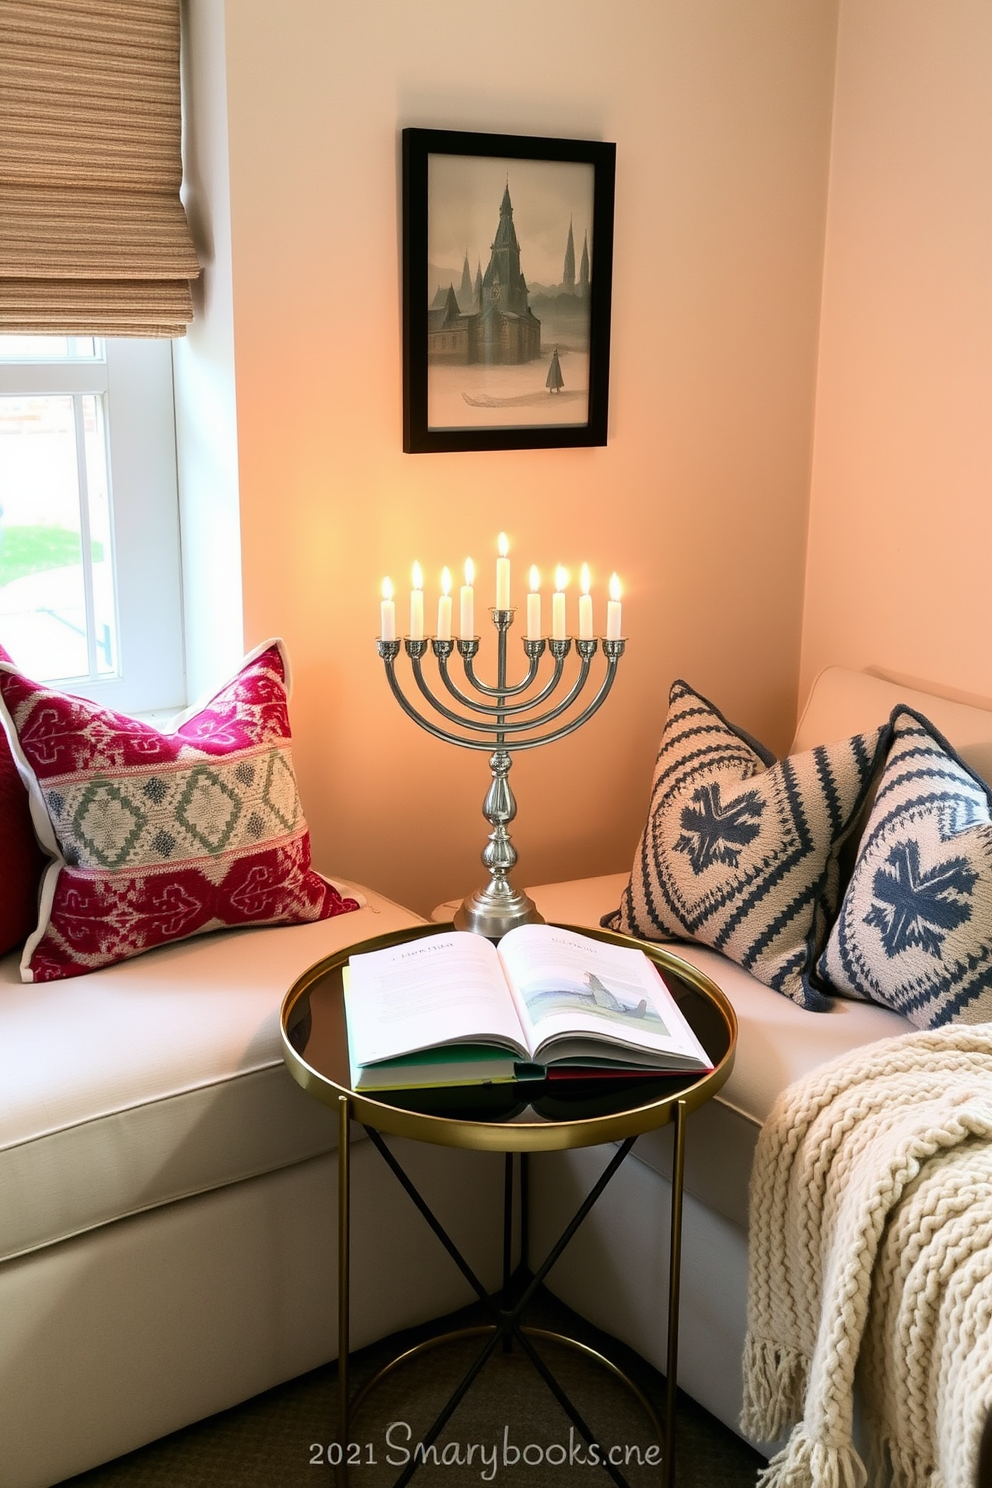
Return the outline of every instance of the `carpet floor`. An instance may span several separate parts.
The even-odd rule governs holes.
[[[333,1479],[337,1371],[332,1363],[69,1481],[71,1488],[298,1488]],[[506,1355],[497,1351],[459,1406],[412,1479],[417,1488],[461,1488],[482,1483],[506,1484],[508,1488],[569,1488],[573,1484],[607,1487],[611,1480],[603,1468],[589,1461],[589,1452],[526,1357],[517,1349]],[[386,1488],[394,1482],[482,1345],[474,1338],[427,1350],[380,1381],[360,1405],[353,1421],[350,1482],[354,1488]],[[659,1451],[648,1416],[632,1393],[608,1371],[574,1350],[540,1340],[539,1349],[606,1450],[611,1449],[630,1488],[660,1482]],[[676,1488],[752,1488],[765,1460],[688,1397],[680,1394],[676,1427]],[[568,1333],[609,1355],[662,1412],[665,1380],[641,1358],[588,1324],[544,1292],[530,1321],[546,1329]],[[386,1361],[439,1327],[437,1323],[382,1341],[352,1356],[352,1387],[370,1378]],[[485,1320],[478,1306],[446,1318],[446,1328],[469,1327]]]

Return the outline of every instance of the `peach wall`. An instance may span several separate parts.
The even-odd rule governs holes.
[[[901,681],[913,679],[956,693],[992,700],[992,660],[986,556],[992,548],[992,93],[992,6],[981,0],[842,0],[840,18],[802,666],[804,688],[826,662],[883,669]]]
[[[670,679],[682,674],[775,746],[786,743],[794,720],[834,48],[835,0],[628,0],[623,6],[580,0],[566,8],[504,0],[495,37],[491,9],[460,0],[357,4],[352,0],[240,0],[226,7],[234,329],[246,645],[283,633],[294,657],[296,759],[319,866],[369,882],[421,910],[482,882],[484,759],[434,742],[403,718],[388,694],[374,647],[380,575],[403,576],[416,556],[431,575],[471,554],[486,574],[500,528],[510,533],[519,565],[591,562],[597,575],[623,574],[629,651],[613,698],[580,736],[520,758],[512,774],[521,810],[514,831],[523,883],[627,867],[640,826]],[[604,449],[404,457],[400,448],[398,130],[408,124],[611,139],[619,148],[610,444]]]

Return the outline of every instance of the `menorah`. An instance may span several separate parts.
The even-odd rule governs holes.
[[[518,858],[507,828],[518,809],[508,779],[514,753],[552,743],[573,733],[598,711],[611,690],[626,640],[586,638],[573,640],[579,661],[578,675],[557,702],[573,638],[523,638],[527,669],[521,681],[508,683],[508,636],[516,610],[508,607],[489,610],[497,633],[496,685],[485,684],[476,674],[475,661],[480,649],[480,637],[453,639],[432,638],[376,639],[392,693],[407,716],[436,739],[469,749],[491,752],[489,762],[492,779],[481,809],[492,830],[481,857],[490,874],[489,883],[464,900],[453,920],[456,927],[495,939],[523,923],[541,923],[543,919],[530,896],[511,885],[509,876]],[[395,668],[401,647],[407,652],[417,692],[441,722],[415,706],[404,693]],[[594,697],[583,706],[579,703],[589,680],[592,661],[601,644],[607,670]],[[432,692],[422,665],[429,648],[433,652],[443,693]],[[464,692],[452,677],[449,663],[457,647],[466,680],[477,696]],[[538,684],[541,660],[548,651],[554,666],[548,681]],[[458,705],[457,711],[444,701],[445,694]]]

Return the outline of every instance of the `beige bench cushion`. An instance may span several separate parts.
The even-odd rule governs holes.
[[[873,727],[885,720],[897,704],[903,703],[926,716],[948,740],[967,763],[988,782],[992,784],[992,710],[940,697],[858,671],[834,665],[823,670],[816,679],[798,724],[792,752],[804,750],[831,739],[843,738]]]
[[[336,1131],[332,1114],[297,1087],[283,1064],[279,1026],[280,1003],[294,980],[313,962],[359,940],[421,923],[418,917],[376,894],[363,890],[368,904],[355,912],[312,924],[220,932],[178,943],[80,978],[26,986],[19,981],[16,952],[0,961],[0,1194],[0,1260],[20,1255],[127,1215],[307,1159],[334,1146]]]

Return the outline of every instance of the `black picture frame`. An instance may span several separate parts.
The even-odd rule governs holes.
[[[606,142],[416,128],[402,130],[403,449],[407,453],[594,446],[607,444],[616,146]],[[452,259],[465,254],[459,271]]]

